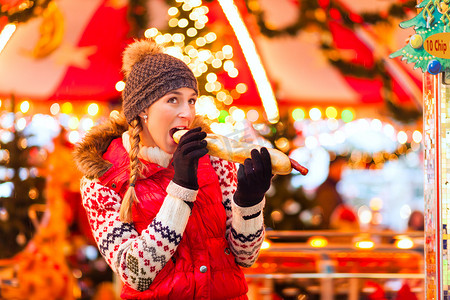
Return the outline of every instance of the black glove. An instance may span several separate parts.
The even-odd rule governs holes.
[[[237,184],[237,189],[234,195],[234,200],[237,205],[241,207],[248,207],[253,206],[261,202],[266,192],[270,187],[272,175],[272,168],[270,155],[267,149],[263,147],[260,152],[254,148],[251,152],[251,159],[247,158],[244,162],[244,165],[240,164],[237,174],[238,183]]]
[[[189,130],[189,131],[181,137],[177,148],[174,153],[173,158],[174,173],[173,182],[183,187],[194,190],[198,190],[199,187],[197,177],[198,162],[201,157],[205,155],[208,151],[206,147],[207,143],[204,139],[206,137],[206,133],[202,132],[200,127]]]

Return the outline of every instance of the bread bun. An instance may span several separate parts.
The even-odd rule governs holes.
[[[231,139],[225,137],[220,135],[208,133],[205,139],[207,142],[207,147],[209,155],[221,158],[225,160],[243,164],[246,158],[251,158],[251,152],[254,148],[260,150],[262,147],[258,145],[241,142]],[[271,148],[267,148],[271,158],[272,168],[272,173],[274,174],[285,175],[290,173],[292,169],[291,159],[281,151]],[[188,130],[179,130],[174,133],[173,138],[177,144],[181,138]],[[304,175],[306,175],[308,169],[301,167],[298,163],[296,164],[305,170],[298,170]]]

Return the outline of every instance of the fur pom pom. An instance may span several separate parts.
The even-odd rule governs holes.
[[[123,61],[122,70],[124,73],[126,79],[131,71],[133,66],[138,62],[144,58],[145,56],[159,53],[163,53],[164,49],[153,40],[151,39],[143,39],[139,40],[136,40],[131,44],[127,46],[123,53]]]

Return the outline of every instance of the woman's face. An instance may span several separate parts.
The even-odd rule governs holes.
[[[168,153],[173,154],[177,146],[172,137],[172,135],[176,128],[181,129],[189,129],[193,122],[195,115],[195,105],[197,98],[197,94],[193,89],[184,87],[172,91],[156,101],[150,107],[140,114],[142,124],[144,128],[143,137],[143,142],[145,146],[156,146]],[[148,115],[147,122],[144,122],[143,115]]]

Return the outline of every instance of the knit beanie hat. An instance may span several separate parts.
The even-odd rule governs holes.
[[[179,59],[167,54],[163,53],[163,48],[150,39],[144,39],[142,40],[137,40],[128,46],[123,53],[123,64],[122,69],[124,73],[126,82],[125,88],[122,93],[123,102],[122,107],[126,119],[129,124],[138,117],[139,113],[169,92],[178,88],[187,87],[194,90],[198,93],[197,81],[193,73],[187,65]]]

